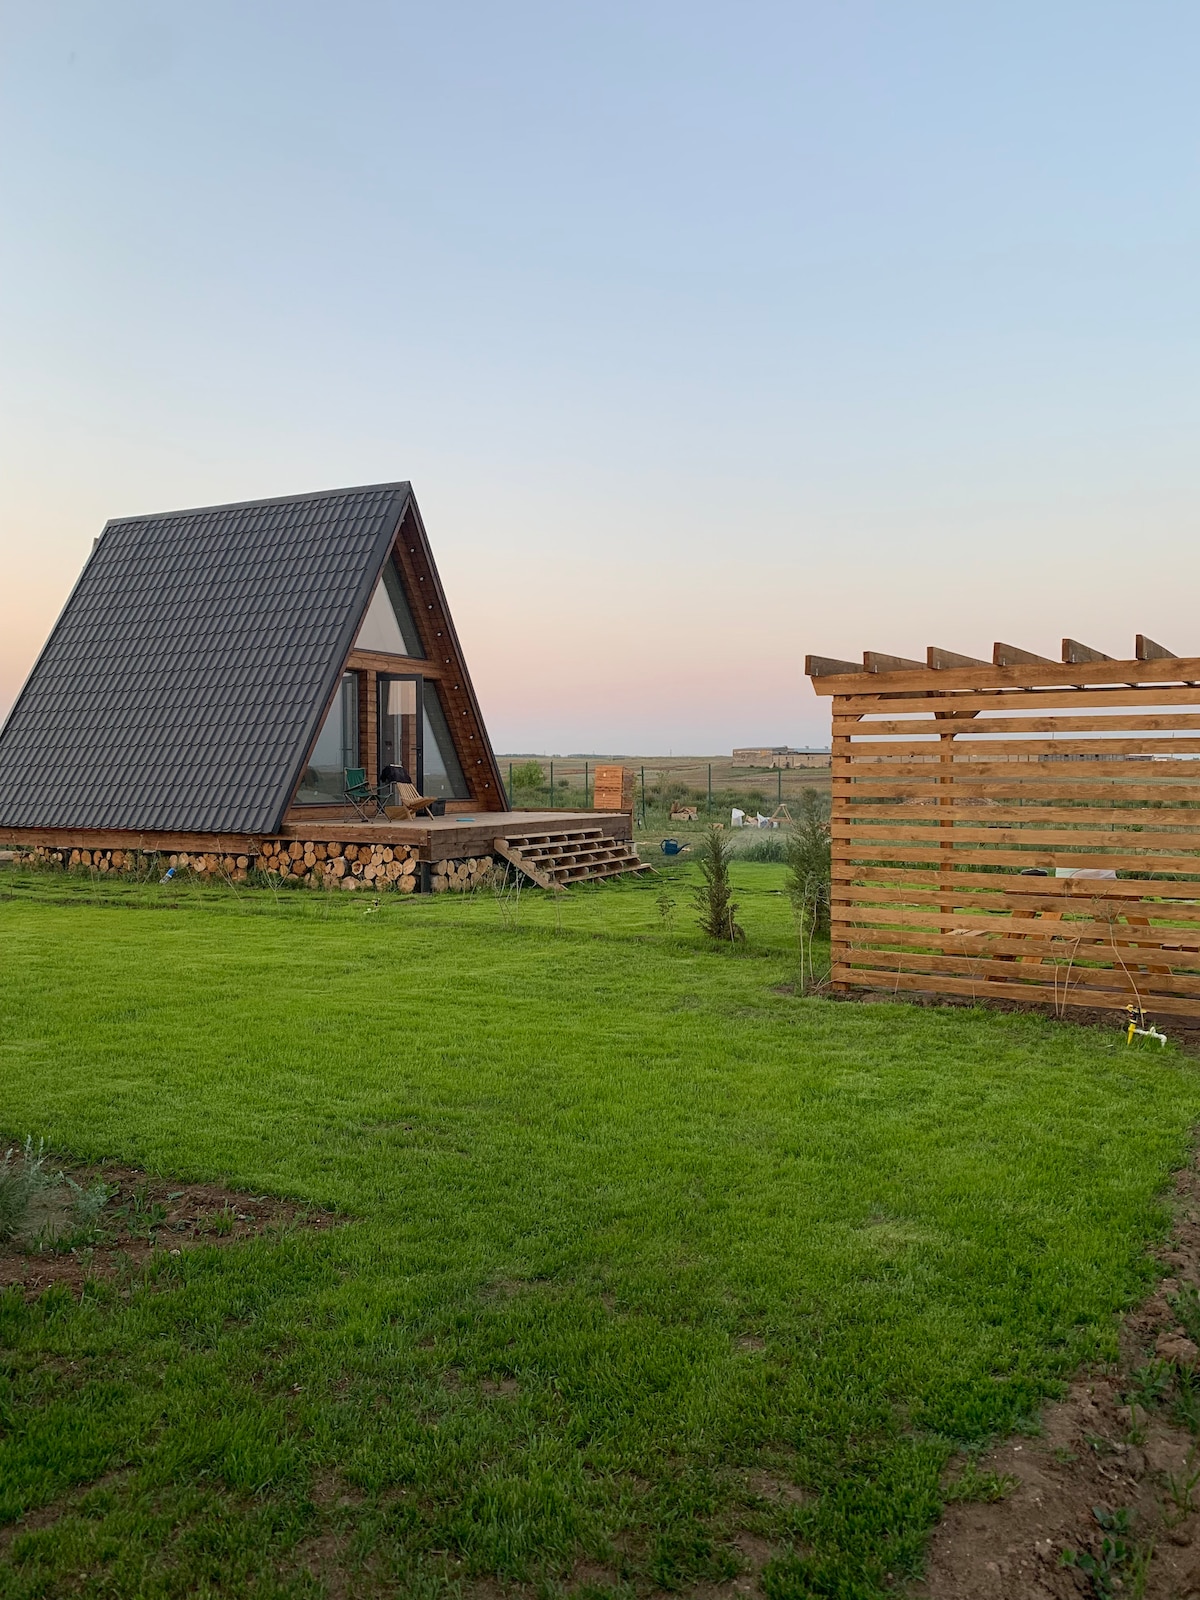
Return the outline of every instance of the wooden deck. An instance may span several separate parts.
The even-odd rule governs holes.
[[[63,849],[118,849],[135,852],[197,852],[257,856],[265,839],[292,839],[322,842],[402,844],[416,849],[421,862],[490,854],[496,837],[526,836],[533,832],[566,831],[600,823],[609,837],[620,840],[633,839],[631,814],[590,811],[481,811],[405,821],[392,818],[365,822],[358,818],[309,816],[285,822],[279,830],[262,835],[193,833],[177,831],[40,828],[0,828],[0,847]]]
[[[417,850],[420,861],[427,862],[490,854],[495,838],[574,830],[590,824],[602,823],[607,836],[621,840],[632,840],[632,818],[628,812],[562,811],[530,811],[478,812],[412,820],[315,819],[311,816],[284,824],[279,837],[322,842],[401,844]]]

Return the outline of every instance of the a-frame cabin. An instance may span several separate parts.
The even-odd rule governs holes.
[[[523,865],[538,829],[566,847],[584,829],[588,877],[636,867],[628,816],[592,813],[511,813],[411,485],[400,482],[116,520],[107,524],[0,733],[0,840],[70,864],[119,866],[168,854],[188,868],[244,874],[256,867],[310,879],[356,878],[408,887],[458,885],[482,872],[495,853]],[[387,775],[401,767],[430,805],[416,815],[388,803]],[[351,802],[355,774],[381,797],[372,808]]]

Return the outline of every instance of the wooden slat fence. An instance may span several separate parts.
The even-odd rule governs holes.
[[[1116,1008],[1139,1003],[1150,1013],[1200,1014],[1200,659],[1169,657],[1139,637],[1139,647],[1158,658],[1117,662],[1065,640],[1063,666],[999,645],[992,665],[930,649],[928,666],[867,653],[864,667],[809,657],[815,690],[832,695],[832,981],[834,985]]]

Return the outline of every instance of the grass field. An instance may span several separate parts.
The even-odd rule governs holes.
[[[1146,1247],[1166,1226],[1159,1198],[1200,1110],[1196,1065],[1174,1052],[1126,1052],[1117,1037],[1033,1017],[801,999],[786,991],[795,963],[781,867],[737,864],[745,948],[709,950],[691,928],[687,873],[502,907],[492,896],[384,899],[374,912],[353,896],[124,885],[11,872],[0,876],[0,1123],[11,1136],[46,1135],[63,1151],[303,1198],[346,1214],[341,1229],[163,1257],[127,1283],[0,1301],[0,1512],[0,1596],[426,1596],[715,1594],[750,1565],[771,1600],[893,1594],[918,1567],[952,1450],[1021,1425],[1078,1363],[1112,1355],[1116,1317],[1153,1279]]]

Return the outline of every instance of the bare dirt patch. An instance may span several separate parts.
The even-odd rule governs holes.
[[[1122,1327],[1120,1359],[1114,1370],[1077,1380],[1064,1400],[1045,1407],[1040,1435],[1008,1439],[972,1463],[956,1462],[947,1474],[948,1490],[957,1479],[966,1498],[950,1506],[930,1539],[925,1580],[908,1591],[927,1600],[1059,1600],[1080,1596],[1142,1595],[1147,1600],[1200,1600],[1200,1354],[1193,1336],[1200,1331],[1200,1176],[1194,1164],[1176,1175],[1174,1238],[1160,1256],[1170,1275]]]
[[[756,1470],[746,1475],[745,1480],[746,1485],[754,1495],[768,1502],[783,1502],[795,1505],[805,1505],[813,1499],[811,1492],[788,1480],[766,1471]]]
[[[130,1275],[158,1253],[180,1254],[197,1246],[228,1246],[288,1229],[322,1230],[346,1220],[287,1199],[240,1193],[215,1183],[190,1183],[150,1176],[135,1168],[106,1164],[79,1168],[61,1168],[85,1192],[102,1182],[109,1196],[89,1227],[76,1226],[69,1214],[70,1191],[64,1185],[37,1195],[27,1224],[11,1239],[0,1241],[0,1288],[17,1286],[31,1299],[55,1284],[78,1290],[87,1282]]]

